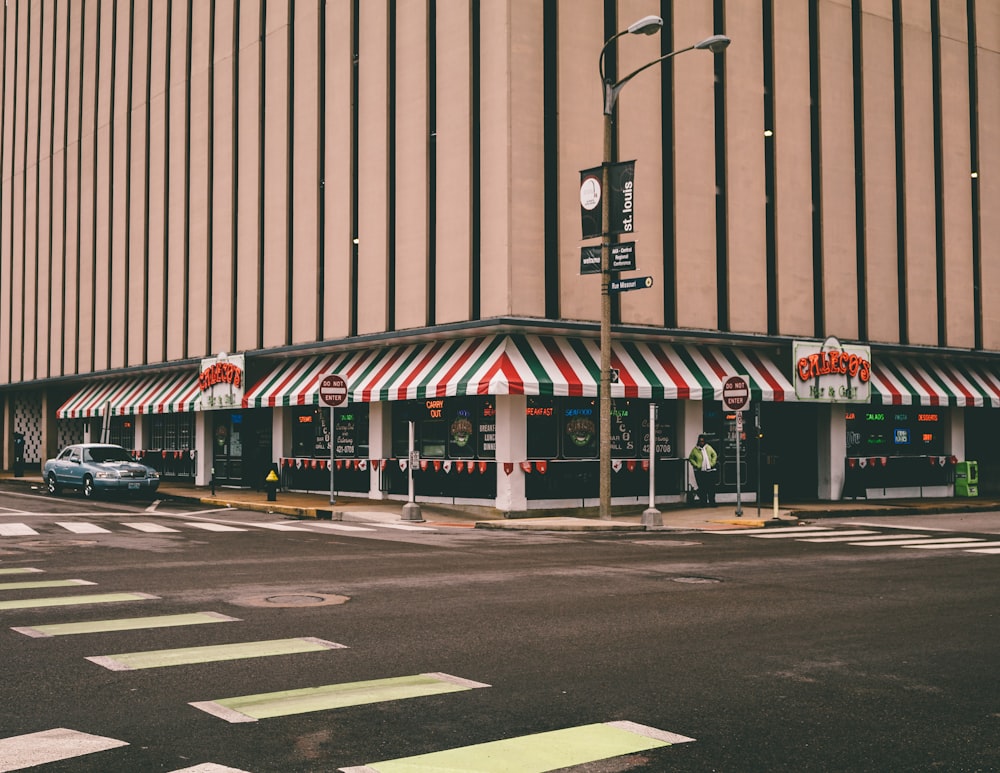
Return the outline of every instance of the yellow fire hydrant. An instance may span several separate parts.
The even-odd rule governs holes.
[[[277,489],[278,488],[279,478],[274,469],[272,467],[265,479],[265,487],[267,494],[267,501],[271,502],[276,501]]]

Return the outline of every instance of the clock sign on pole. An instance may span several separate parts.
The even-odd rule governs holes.
[[[342,376],[335,374],[329,374],[324,377],[320,383],[319,394],[320,401],[330,408],[329,430],[330,434],[330,504],[335,504],[334,470],[335,466],[335,448],[336,436],[334,411],[335,407],[346,405],[348,401],[348,387],[346,381]]]

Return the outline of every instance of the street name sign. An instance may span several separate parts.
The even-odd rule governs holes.
[[[609,292],[620,292],[641,289],[646,289],[653,286],[653,277],[648,276],[644,277],[629,278],[617,280],[613,280],[609,282]]]

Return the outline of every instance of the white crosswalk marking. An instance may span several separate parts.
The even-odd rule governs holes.
[[[965,552],[975,553],[996,554],[1000,554],[1000,548],[988,548],[980,549],[970,549]]]
[[[824,537],[812,539],[805,539],[800,541],[814,542],[818,543],[825,542],[841,542],[858,543],[870,541],[878,541],[895,538],[891,535],[883,533],[879,533],[869,532],[867,536],[847,536]],[[925,538],[929,535],[915,534],[906,535],[908,539],[918,539]],[[844,532],[841,534],[848,535],[851,532]]]
[[[815,527],[806,527],[800,532],[790,532],[774,533],[769,528],[766,533],[749,535],[755,538],[762,539],[795,539],[801,536],[832,535],[838,534],[836,529]]]
[[[121,525],[146,533],[177,533],[179,530],[164,526],[159,524],[146,522],[126,522]]]
[[[340,523],[316,522],[313,526],[336,531],[349,532],[368,532],[375,531],[375,529],[371,528],[356,526]]]
[[[0,536],[27,536],[38,535],[37,531],[23,523],[7,523],[5,524],[0,524]]]
[[[223,524],[207,522],[185,522],[185,526],[216,532],[246,532],[248,529]]]
[[[57,522],[57,525],[73,533],[82,534],[110,533],[110,530],[96,524],[82,522]]]
[[[987,548],[1000,547],[1000,541],[985,541],[981,539],[967,539],[967,541],[950,544],[933,544],[913,545],[903,546],[909,549],[920,549],[927,550],[950,549],[979,548]],[[988,551],[979,551],[983,553]]]
[[[57,728],[40,732],[0,739],[0,773],[18,770],[104,751],[128,745],[127,742],[63,728]]]
[[[437,531],[432,527],[427,527],[396,523],[379,523],[378,527],[406,531],[422,532],[431,531]]]
[[[243,770],[211,763],[202,764],[173,771],[171,773],[249,773]]]
[[[851,542],[850,545],[869,546],[907,546],[925,544],[939,544],[952,543],[966,541],[966,538],[929,538],[925,536],[917,535],[910,535],[905,538],[892,538],[861,542]]]

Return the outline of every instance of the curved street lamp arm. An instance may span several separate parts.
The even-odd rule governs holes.
[[[604,115],[612,115],[615,103],[621,90],[630,80],[643,71],[679,54],[695,49],[695,45],[670,52],[640,67],[613,84],[603,78],[603,66],[601,67],[605,98]],[[604,50],[602,49],[601,58],[603,63]]]

